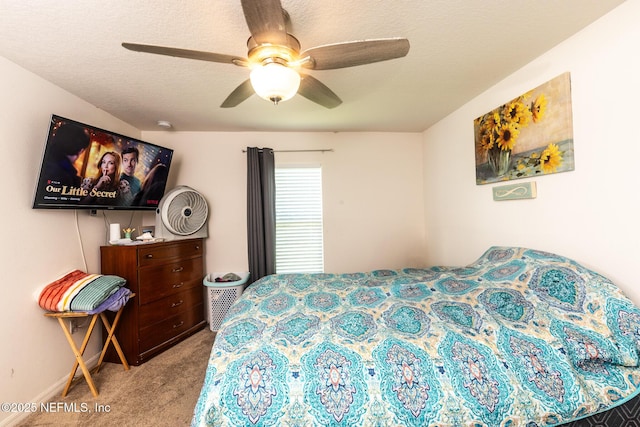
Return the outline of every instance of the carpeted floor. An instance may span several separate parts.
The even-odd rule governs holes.
[[[67,397],[54,397],[48,405],[52,412],[41,411],[22,421],[18,426],[22,427],[41,426],[90,426],[94,427],[109,426],[127,427],[160,426],[188,426],[203,382],[208,358],[216,335],[206,328],[140,366],[133,366],[126,372],[120,364],[105,363],[98,373],[91,375],[100,393],[97,399],[93,397],[86,382],[82,379],[74,383]],[[70,359],[70,368],[74,360]]]

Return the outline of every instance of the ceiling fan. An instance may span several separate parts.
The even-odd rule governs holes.
[[[352,41],[319,46],[300,51],[300,43],[295,37],[287,32],[286,25],[289,21],[289,15],[282,7],[280,0],[241,0],[243,11],[251,35],[247,42],[248,50],[248,58],[216,53],[134,43],[122,43],[123,47],[135,51],[214,62],[231,64],[251,69],[250,77],[233,90],[221,105],[222,109],[235,107],[255,93],[261,97],[276,104],[291,98],[297,93],[314,102],[327,108],[337,107],[343,102],[332,90],[315,78],[300,70],[329,70],[350,67],[398,58],[406,56],[410,46],[407,38],[387,38]]]

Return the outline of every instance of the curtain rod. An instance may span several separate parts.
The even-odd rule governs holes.
[[[272,150],[276,153],[289,152],[332,152],[335,150],[333,149],[300,149],[298,150]],[[248,151],[244,149],[243,148],[242,152],[245,153]],[[260,151],[262,150],[261,148]]]

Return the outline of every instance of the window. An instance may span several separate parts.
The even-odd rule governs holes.
[[[312,273],[324,271],[323,256],[322,185],[321,167],[277,167],[275,171],[276,195],[275,205],[276,211],[276,273]]]

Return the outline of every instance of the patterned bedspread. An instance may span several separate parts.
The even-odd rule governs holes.
[[[640,311],[611,281],[565,257],[524,248],[492,247],[474,263],[464,267],[436,267],[425,269],[379,270],[366,273],[271,275],[251,284],[232,306],[215,340],[192,425],[230,426],[550,426],[578,419],[625,402],[640,392]]]

